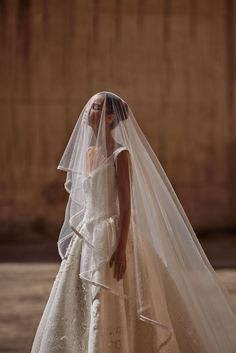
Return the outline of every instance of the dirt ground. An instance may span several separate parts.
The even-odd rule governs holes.
[[[59,268],[59,263],[0,263],[0,278],[1,284],[0,299],[1,303],[0,320],[0,353],[29,353],[35,332],[52,287],[53,282]],[[236,307],[236,270],[226,269],[215,270],[228,290]]]

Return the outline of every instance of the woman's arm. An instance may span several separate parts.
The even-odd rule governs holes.
[[[119,246],[125,250],[127,242],[130,220],[131,209],[130,192],[130,187],[129,166],[130,162],[129,153],[126,149],[120,153],[117,157],[117,177],[118,197],[119,201],[120,219],[120,223]]]
[[[118,154],[117,159],[117,173],[116,171],[119,205],[120,214],[119,221],[119,226],[118,243],[117,248],[113,254],[110,260],[110,268],[114,260],[115,265],[113,278],[117,278],[117,280],[121,279],[126,269],[126,248],[128,237],[129,228],[130,222],[131,209],[130,190],[130,179],[129,172],[130,158],[129,153],[126,149]]]

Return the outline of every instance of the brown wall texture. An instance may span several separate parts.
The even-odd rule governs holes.
[[[61,226],[67,195],[63,188],[65,173],[55,170],[82,107],[91,95],[102,90],[112,91],[126,99],[164,168],[196,230],[234,228],[236,224],[236,166],[235,162],[236,144],[236,121],[235,117],[236,77],[236,29],[235,25],[236,7],[234,0],[129,0],[125,1],[111,0],[0,0],[0,77],[1,151],[0,198],[1,210],[0,219],[2,239],[12,239],[33,238],[34,233],[46,238],[49,233],[56,237],[53,225]]]

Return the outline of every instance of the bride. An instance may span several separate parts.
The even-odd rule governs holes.
[[[65,217],[58,241],[58,250],[62,260],[34,338],[31,353],[158,353],[236,353],[236,311],[227,291],[220,281],[208,260],[178,199],[158,159],[141,130],[129,106],[122,98],[111,92],[103,91],[92,96],[83,108],[59,164],[57,168],[66,172],[65,188],[69,195],[65,213]]]

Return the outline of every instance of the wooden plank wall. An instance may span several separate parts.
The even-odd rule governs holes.
[[[1,166],[0,182],[1,188],[0,204],[2,209],[0,218],[1,224],[26,223],[39,219],[61,224],[67,196],[63,189],[64,173],[57,171],[56,167],[76,121],[83,106],[92,94],[104,90],[112,91],[126,99],[155,151],[175,189],[196,231],[227,229],[236,227],[236,165],[235,161],[236,147],[235,86],[236,32],[235,24],[236,8],[234,0],[130,0],[124,1],[88,0],[0,0],[0,66]]]

